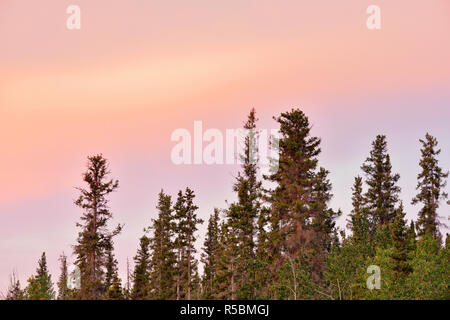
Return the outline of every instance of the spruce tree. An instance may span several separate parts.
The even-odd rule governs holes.
[[[176,258],[174,250],[175,246],[173,238],[175,227],[171,196],[167,195],[161,190],[157,206],[158,212],[158,218],[153,220],[153,224],[151,228],[153,231],[153,235],[151,239],[150,246],[152,251],[151,270],[151,286],[152,290],[151,295],[152,299],[167,300],[176,299],[176,284],[175,280],[176,270]]]
[[[176,256],[176,272],[175,276],[176,286],[176,301],[184,298],[186,293],[184,289],[188,288],[187,287],[187,276],[186,251],[186,236],[184,230],[185,226],[184,225],[186,214],[185,199],[181,190],[178,193],[177,201],[174,206],[175,215],[174,219],[179,220],[175,222],[175,232],[176,236],[175,240],[174,245]]]
[[[57,283],[58,291],[58,300],[67,300],[70,296],[70,290],[68,287],[68,276],[69,278],[68,272],[67,257],[64,253],[59,257],[60,265],[60,275]]]
[[[38,267],[35,275],[28,279],[28,285],[25,290],[25,295],[28,300],[51,300],[55,298],[55,293],[53,288],[53,284],[51,280],[51,276],[48,271],[46,257],[45,252],[44,252],[38,262]]]
[[[237,233],[239,251],[236,263],[236,269],[239,276],[239,280],[237,284],[237,298],[242,299],[254,299],[256,294],[256,275],[257,269],[255,252],[256,220],[260,214],[261,206],[262,189],[261,184],[257,177],[258,169],[258,133],[256,127],[257,119],[255,109],[251,109],[250,113],[244,127],[246,131],[246,135],[244,139],[244,150],[241,156],[242,166],[242,171],[238,173],[233,189],[236,193],[238,198],[237,202],[232,204],[233,208],[227,211],[233,214],[228,217],[230,223],[234,225]]]
[[[321,282],[325,265],[324,255],[326,249],[329,245],[329,234],[337,214],[326,206],[331,196],[331,186],[327,178],[328,172],[324,169],[317,170],[318,161],[317,157],[321,153],[320,146],[321,140],[310,135],[311,128],[308,117],[300,110],[296,109],[280,115],[276,120],[280,125],[279,156],[279,170],[266,178],[271,182],[276,183],[275,189],[270,193],[268,200],[271,206],[270,218],[271,228],[269,238],[273,263],[271,269],[275,271],[272,275],[275,279],[279,273],[277,271],[289,262],[295,261],[300,254],[312,254],[311,260],[315,267],[313,277],[316,283]],[[277,298],[277,292],[273,298]]]
[[[309,218],[312,187],[312,178],[318,162],[317,157],[320,152],[320,138],[310,136],[310,126],[309,119],[302,111],[293,109],[289,112],[283,113],[277,118],[273,118],[279,123],[281,137],[279,141],[279,168],[277,172],[267,177],[268,180],[277,184],[276,188],[270,193],[268,200],[271,205],[270,220],[271,228],[269,238],[271,253],[276,264],[280,265],[284,263],[282,253],[294,254],[310,240],[305,238],[305,227]]]
[[[118,180],[107,179],[110,173],[107,160],[101,155],[88,157],[87,171],[83,175],[83,179],[88,185],[88,189],[78,188],[81,194],[74,204],[84,210],[81,220],[77,225],[81,230],[78,235],[78,243],[74,247],[74,251],[77,257],[76,264],[80,270],[81,276],[81,282],[80,299],[101,299],[104,293],[104,269],[107,258],[106,254],[108,249],[111,245],[111,239],[120,233],[122,228],[119,224],[113,231],[108,231],[108,222],[112,219],[112,214],[108,206],[108,195],[113,192],[118,188]]]
[[[365,201],[369,211],[372,227],[379,225],[387,225],[394,220],[396,211],[396,205],[398,201],[398,195],[401,188],[396,184],[400,178],[399,174],[393,174],[389,155],[387,152],[387,147],[386,136],[382,135],[378,135],[372,145],[372,149],[369,156],[361,167],[366,176],[366,182],[368,189],[365,195]]]
[[[352,232],[352,236],[351,238],[355,246],[357,246],[361,253],[365,256],[369,254],[374,230],[371,230],[368,215],[368,211],[364,204],[365,203],[363,194],[362,185],[362,179],[360,176],[356,176],[354,182],[352,189],[352,204],[353,208],[350,214],[350,219],[348,222],[348,226]]]
[[[104,289],[105,293],[107,293],[114,282],[118,276],[118,262],[115,258],[113,251],[113,246],[112,241],[109,246],[106,250],[106,257],[105,270],[106,270],[105,274]]]
[[[350,214],[350,219],[348,222],[348,226],[352,232],[352,237],[355,239],[364,239],[368,234],[367,226],[364,225],[365,215],[364,200],[362,186],[362,177],[358,176],[354,178],[354,183],[352,189],[352,204],[353,208]]]
[[[437,211],[440,200],[445,200],[449,196],[444,191],[446,184],[446,179],[450,172],[444,172],[439,165],[437,157],[442,150],[437,149],[438,142],[436,138],[427,133],[424,140],[420,139],[422,145],[421,152],[421,159],[419,163],[422,170],[417,177],[418,182],[416,188],[420,192],[412,199],[412,204],[422,203],[423,207],[419,210],[419,217],[417,223],[417,228],[421,237],[427,232],[440,242],[442,242],[442,238],[438,228],[440,224]]]
[[[202,256],[202,261],[204,268],[203,272],[202,285],[203,291],[201,296],[205,299],[213,299],[218,295],[217,288],[217,279],[218,261],[220,258],[218,255],[220,247],[219,237],[220,233],[219,226],[220,220],[219,213],[219,209],[214,209],[214,213],[210,217],[208,223],[206,238],[205,238]]]
[[[198,224],[202,224],[203,220],[198,218],[196,212],[198,208],[193,202],[195,195],[191,189],[186,188],[185,193],[179,191],[177,200],[174,207],[176,223],[176,237],[175,244],[177,252],[177,266],[176,283],[177,299],[191,299],[192,281],[197,262],[194,256],[196,252],[195,245],[196,238],[195,233],[198,228]]]
[[[135,266],[134,271],[132,276],[133,280],[133,285],[131,293],[131,300],[144,300],[149,298],[150,290],[151,256],[149,251],[150,239],[145,235],[140,238],[139,248],[135,257],[134,258]]]
[[[191,293],[193,280],[196,276],[198,263],[194,256],[196,254],[195,243],[197,239],[195,234],[198,229],[198,224],[203,224],[203,220],[197,217],[196,211],[198,210],[198,206],[193,203],[195,196],[194,192],[190,189],[186,187],[184,198],[185,196],[186,208],[186,218],[179,221],[185,220],[185,227],[187,254],[187,273],[188,277],[187,286],[187,299],[190,300],[191,298]]]

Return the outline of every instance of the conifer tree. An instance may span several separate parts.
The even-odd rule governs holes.
[[[135,257],[134,258],[135,266],[132,278],[133,278],[133,285],[131,293],[131,299],[136,300],[144,300],[149,298],[150,290],[150,281],[151,265],[150,267],[151,260],[150,251],[149,253],[150,239],[145,235],[140,238],[140,243],[139,248]]]
[[[364,204],[364,199],[362,187],[362,179],[360,176],[356,176],[354,182],[352,189],[352,202],[353,208],[350,214],[350,219],[348,222],[348,226],[352,232],[352,238],[354,245],[358,247],[363,255],[366,256],[369,252],[374,230],[371,230],[368,215],[368,211]]]
[[[195,232],[198,230],[198,224],[202,224],[203,220],[198,218],[196,212],[198,208],[193,202],[195,195],[191,189],[186,188],[185,193],[179,191],[177,200],[174,207],[176,223],[176,236],[175,245],[177,252],[177,263],[176,286],[177,300],[183,298],[189,300],[191,299],[192,281],[197,263],[196,259],[194,257],[196,250],[194,245],[196,240]]]
[[[422,170],[417,177],[418,183],[416,188],[420,192],[412,199],[412,204],[422,203],[423,205],[419,212],[419,217],[417,221],[417,226],[420,236],[428,233],[441,243],[442,238],[438,228],[440,224],[437,211],[440,200],[445,200],[449,196],[444,191],[446,184],[446,179],[450,172],[444,172],[439,165],[437,157],[442,150],[437,149],[438,142],[436,138],[427,133],[424,140],[418,140],[422,143],[421,154],[421,159],[419,163]]]
[[[202,256],[202,261],[204,268],[203,272],[202,285],[203,291],[202,295],[204,299],[213,299],[218,296],[217,288],[218,284],[217,279],[218,261],[220,258],[218,254],[220,249],[219,234],[220,236],[219,223],[220,223],[219,210],[214,208],[214,213],[210,217],[208,223],[206,238],[205,238]]]
[[[187,271],[188,278],[187,281],[187,300],[191,300],[191,292],[196,285],[198,274],[197,275],[198,262],[195,258],[196,251],[195,247],[195,243],[197,239],[195,234],[198,229],[198,224],[203,224],[203,220],[197,217],[196,211],[198,210],[198,206],[193,203],[195,196],[194,192],[190,189],[186,187],[184,198],[185,196],[186,210],[186,215],[185,219],[180,219],[181,226],[180,230],[185,230],[186,247]],[[195,277],[195,281],[193,280]]]
[[[175,276],[176,286],[176,300],[181,300],[183,295],[183,299],[186,293],[184,291],[187,287],[187,280],[186,249],[186,242],[184,230],[182,230],[184,227],[184,219],[186,215],[185,199],[181,190],[178,193],[177,201],[174,206],[175,215],[174,219],[179,220],[174,222],[176,238],[175,239],[174,246],[176,257],[176,272]]]
[[[352,204],[353,208],[350,214],[350,219],[348,222],[348,226],[352,232],[354,239],[363,239],[367,237],[368,231],[364,223],[365,214],[366,212],[364,206],[364,200],[362,188],[362,178],[358,175],[354,180],[354,184],[352,188]]]
[[[386,136],[382,135],[378,135],[372,145],[372,149],[369,156],[361,167],[366,176],[366,182],[368,189],[365,195],[365,201],[369,210],[372,226],[381,225],[387,225],[394,220],[400,187],[396,185],[400,177],[399,174],[393,174],[389,155],[387,152],[387,147]]]
[[[320,139],[310,135],[310,125],[308,117],[300,110],[296,109],[282,114],[275,120],[280,124],[279,157],[279,168],[277,172],[269,176],[268,180],[277,184],[276,188],[270,193],[268,200],[271,205],[270,219],[271,227],[269,238],[273,263],[272,269],[276,271],[291,261],[295,261],[302,251],[312,255],[315,268],[313,276],[315,282],[320,282],[325,265],[324,254],[329,242],[329,234],[337,213],[328,209],[327,203],[331,197],[330,191],[331,187],[327,178],[328,173],[324,168],[317,172],[318,158],[320,151]],[[278,272],[274,272],[273,277],[277,277]]]
[[[358,176],[354,178],[354,183],[352,189],[352,204],[353,208],[351,216],[353,216],[360,215],[364,208],[364,199],[362,187],[363,184],[362,179],[360,176]]]
[[[75,204],[84,210],[81,220],[77,225],[81,230],[78,235],[78,243],[74,246],[74,250],[77,257],[76,264],[80,270],[81,276],[81,282],[80,299],[101,299],[104,293],[104,269],[106,261],[106,254],[108,249],[111,245],[111,239],[120,233],[122,228],[119,224],[113,231],[108,231],[108,222],[112,218],[112,214],[108,206],[108,195],[113,192],[118,188],[118,180],[107,179],[110,173],[107,160],[101,155],[88,157],[87,171],[83,175],[83,179],[88,185],[88,189],[78,188],[81,193]]]
[[[258,165],[258,148],[257,144],[258,138],[258,133],[256,129],[256,123],[257,121],[255,109],[251,109],[250,113],[244,127],[246,131],[246,135],[244,139],[244,150],[241,156],[242,166],[242,171],[238,173],[233,189],[237,194],[238,200],[230,206],[232,206],[228,212],[233,214],[228,217],[229,223],[233,224],[237,232],[237,238],[239,251],[236,262],[236,269],[239,276],[239,280],[236,286],[238,299],[254,299],[256,294],[256,261],[255,250],[256,220],[260,214],[261,206],[261,181],[257,179]]]
[[[320,138],[310,136],[310,124],[308,119],[302,111],[293,109],[289,112],[283,113],[277,118],[273,118],[280,124],[279,159],[279,170],[266,179],[277,184],[276,188],[270,194],[268,200],[271,205],[271,232],[269,238],[272,255],[276,264],[280,265],[284,263],[281,253],[289,253],[294,254],[310,240],[305,238],[306,234],[305,226],[309,217],[312,187],[312,178],[318,162],[317,157],[320,152]]]
[[[68,287],[68,279],[69,275],[68,272],[67,257],[64,253],[59,257],[60,265],[60,275],[57,283],[58,291],[58,300],[67,300],[70,296],[70,290]]]
[[[105,275],[104,288],[106,294],[116,279],[117,278],[118,280],[118,263],[116,259],[115,258],[113,251],[113,246],[112,241],[106,251]],[[116,280],[116,284],[117,286],[117,282]]]
[[[53,284],[51,280],[51,276],[48,271],[46,257],[45,252],[44,252],[38,262],[38,267],[36,271],[36,275],[28,279],[28,285],[25,290],[25,295],[28,300],[51,300],[55,298],[55,293],[53,288]]]
[[[161,190],[157,206],[158,212],[158,218],[153,220],[153,224],[151,228],[153,231],[153,235],[151,239],[150,246],[152,251],[151,270],[151,286],[152,290],[151,295],[152,299],[165,300],[176,299],[176,284],[175,280],[176,270],[176,258],[174,250],[175,245],[173,240],[175,227],[171,196],[167,195]]]

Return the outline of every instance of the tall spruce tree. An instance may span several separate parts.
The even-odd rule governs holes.
[[[38,262],[38,267],[35,275],[28,279],[28,285],[25,290],[25,295],[28,300],[51,300],[55,298],[55,293],[53,288],[53,284],[51,280],[51,276],[48,271],[46,257],[45,252],[44,252]]]
[[[178,193],[177,201],[174,206],[175,215],[174,218],[179,221],[175,221],[175,232],[176,236],[174,246],[176,257],[176,272],[175,276],[176,286],[176,300],[180,300],[185,297],[187,285],[187,276],[186,251],[186,241],[185,234],[182,229],[184,226],[184,219],[186,215],[185,199],[181,190]]]
[[[150,292],[150,285],[151,263],[151,257],[149,249],[150,243],[150,239],[145,235],[140,238],[139,248],[135,257],[134,258],[135,266],[134,271],[132,276],[133,280],[133,285],[131,293],[131,299],[136,300],[144,300],[149,298]]]
[[[372,240],[374,230],[371,230],[368,215],[368,211],[365,206],[365,202],[363,194],[362,186],[363,182],[361,176],[355,177],[354,184],[352,188],[352,204],[353,208],[350,214],[350,219],[348,222],[348,226],[352,232],[352,239],[355,245],[359,246],[364,252],[361,253],[368,254],[369,247]]]
[[[74,203],[84,211],[81,219],[81,223],[76,223],[81,230],[78,235],[77,245],[74,246],[74,251],[77,257],[76,264],[80,270],[81,276],[81,282],[80,299],[101,299],[104,293],[104,268],[107,261],[107,251],[111,244],[111,239],[121,232],[122,226],[118,225],[114,230],[108,231],[108,222],[112,219],[112,214],[108,206],[108,195],[113,192],[118,188],[118,180],[107,179],[110,173],[107,160],[101,155],[88,157],[87,171],[83,175],[83,179],[88,185],[88,189],[78,188],[81,194]]]
[[[198,225],[203,223],[203,220],[198,218],[196,212],[198,208],[193,202],[195,195],[191,189],[186,188],[185,193],[179,191],[177,200],[174,207],[176,224],[176,236],[175,245],[177,252],[176,290],[176,300],[183,299],[191,300],[192,282],[198,262],[196,260],[194,256],[196,252],[195,245],[196,238],[195,233],[198,229]]]
[[[70,290],[68,287],[68,279],[69,275],[68,273],[67,256],[63,253],[62,253],[59,258],[60,264],[60,275],[57,283],[58,291],[58,300],[67,300],[70,296]]]
[[[271,205],[271,229],[269,237],[273,262],[273,277],[276,278],[279,270],[288,263],[294,261],[302,254],[311,255],[311,260],[314,265],[313,272],[313,278],[316,283],[321,281],[322,273],[325,268],[324,249],[328,246],[330,229],[337,214],[333,211],[328,209],[327,203],[331,197],[330,191],[331,187],[327,178],[328,172],[323,169],[317,171],[318,160],[317,158],[320,153],[320,139],[310,135],[311,128],[308,117],[300,110],[294,109],[289,112],[283,113],[275,119],[280,125],[279,156],[279,168],[277,172],[267,177],[270,182],[276,183],[276,187],[270,194],[268,200]],[[277,298],[277,292],[273,298]]]
[[[220,234],[219,226],[220,222],[219,211],[218,209],[214,209],[214,213],[210,217],[208,223],[207,231],[204,243],[202,257],[202,261],[204,268],[203,272],[202,285],[203,291],[201,296],[205,299],[214,299],[218,294],[217,289],[218,285],[217,280],[218,261],[220,258],[218,255],[220,247],[220,242],[219,238]]]
[[[412,204],[422,203],[423,207],[419,210],[419,217],[417,221],[417,226],[420,236],[428,233],[441,243],[442,237],[439,231],[440,224],[437,211],[440,200],[445,200],[449,196],[444,191],[446,184],[446,179],[450,172],[444,172],[439,165],[437,157],[442,150],[437,149],[438,142],[436,138],[427,133],[424,140],[420,139],[422,145],[421,152],[421,158],[419,164],[422,170],[417,177],[418,182],[416,188],[420,192],[412,199]]]
[[[175,280],[176,270],[176,258],[175,254],[174,233],[175,227],[171,196],[167,195],[161,190],[157,206],[158,212],[158,218],[154,219],[151,228],[153,232],[150,245],[152,251],[151,270],[151,286],[152,290],[151,295],[152,299],[167,300],[176,299],[176,284]]]
[[[298,109],[294,109],[289,112],[283,113],[277,118],[273,118],[279,123],[281,137],[279,141],[279,168],[277,172],[267,177],[268,180],[277,184],[276,188],[270,194],[268,200],[271,205],[271,232],[269,238],[271,250],[275,263],[283,263],[282,253],[289,253],[293,254],[309,240],[305,238],[305,227],[309,218],[313,176],[318,162],[317,157],[320,152],[320,138],[310,136],[310,124],[306,115]]]
[[[368,189],[365,195],[365,200],[370,216],[372,226],[381,225],[386,226],[395,219],[396,207],[398,201],[398,195],[401,188],[396,184],[400,178],[399,174],[393,174],[390,157],[387,151],[386,135],[378,135],[372,145],[372,149],[369,156],[361,167],[366,176],[366,182]]]
[[[256,260],[255,252],[256,220],[260,214],[261,206],[262,188],[257,176],[258,170],[258,133],[256,127],[257,119],[255,109],[251,109],[247,120],[244,125],[245,132],[243,154],[240,155],[242,164],[242,171],[239,172],[233,187],[233,191],[236,192],[238,199],[227,212],[231,214],[228,217],[229,223],[233,225],[237,232],[237,245],[239,250],[236,262],[236,270],[239,278],[236,285],[236,294],[238,299],[254,299],[256,295]]]

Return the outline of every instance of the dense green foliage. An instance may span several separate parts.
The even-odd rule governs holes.
[[[33,276],[28,279],[28,286],[26,287],[24,292],[26,299],[31,300],[49,300],[54,299],[55,293],[53,288],[53,284],[51,280],[51,276],[48,271],[46,257],[45,252],[44,252],[38,262],[38,267],[36,271],[36,275]]]

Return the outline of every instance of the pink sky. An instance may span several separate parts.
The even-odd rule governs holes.
[[[116,1],[96,0],[49,1],[0,0],[0,236],[0,292],[6,289],[9,274],[16,268],[23,285],[34,271],[41,252],[46,250],[54,281],[59,274],[57,257],[63,251],[70,255],[77,235],[75,224],[81,213],[73,204],[88,154],[102,153],[110,160],[112,173],[121,183],[120,190],[112,198],[111,207],[114,213],[114,223],[125,223],[124,233],[115,240],[122,276],[127,256],[132,260],[143,228],[154,218],[157,193],[162,188],[174,195],[188,185],[196,191],[200,215],[206,220],[214,207],[225,207],[225,199],[234,200],[231,187],[237,166],[175,166],[170,160],[171,134],[177,128],[193,129],[193,120],[202,120],[204,128],[239,128],[251,107],[256,107],[262,128],[274,128],[272,117],[295,106],[304,109],[313,124],[313,134],[323,138],[321,164],[330,170],[335,196],[331,205],[348,213],[351,208],[350,189],[355,175],[360,174],[359,167],[368,154],[371,142],[379,132],[387,135],[394,170],[401,174],[400,186],[409,218],[415,218],[418,208],[409,204],[414,194],[419,157],[419,139],[428,131],[437,137],[443,150],[440,159],[443,168],[450,169],[450,148],[448,120],[450,116],[450,5],[447,0],[415,1],[402,0],[280,1],[257,0],[207,1]],[[66,28],[66,9],[71,3],[81,7],[81,30],[71,31]],[[381,30],[368,30],[366,9],[371,3],[381,7]],[[443,205],[440,214],[448,218],[448,206]],[[346,225],[344,216],[338,224]]]

